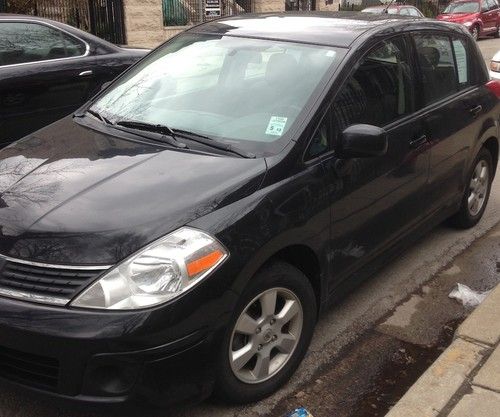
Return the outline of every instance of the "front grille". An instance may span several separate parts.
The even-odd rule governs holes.
[[[0,271],[0,295],[53,304],[65,305],[75,295],[101,274],[107,268],[103,267],[83,267],[79,269],[76,267],[43,266],[39,264],[30,264],[19,261],[9,259],[4,261]]]
[[[52,358],[31,354],[0,346],[0,377],[23,384],[47,390],[57,391],[59,372],[59,364],[57,360]]]

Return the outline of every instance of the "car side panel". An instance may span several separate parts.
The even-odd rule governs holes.
[[[92,75],[85,75],[87,71],[91,71],[94,64],[94,58],[88,57],[23,64],[4,67],[0,67],[0,98],[1,102],[0,113],[0,146],[4,146],[30,133],[67,115],[76,109],[88,98],[94,82]]]

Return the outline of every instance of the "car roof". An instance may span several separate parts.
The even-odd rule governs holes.
[[[16,19],[36,21],[44,23],[48,23],[59,27],[68,28],[79,31],[79,29],[69,25],[56,21],[46,18],[31,15],[27,15],[10,13],[0,13],[0,20],[7,20]]]
[[[392,8],[411,7],[415,8],[414,6],[410,5],[401,4],[397,3],[395,3],[390,5],[386,5],[380,4],[382,5],[367,6],[366,9],[379,9]]]
[[[108,50],[116,50],[117,47],[109,42],[73,26],[57,21],[41,17],[29,15],[16,14],[6,13],[0,13],[0,21],[15,20],[26,20],[48,24],[54,26],[71,34],[85,41],[98,44]]]
[[[449,30],[449,24],[432,19],[423,19],[419,17],[390,14],[374,14],[359,12],[301,12],[293,13],[287,12],[286,13],[244,14],[218,19],[191,28],[187,32],[194,33],[212,34],[219,36],[224,35],[297,42],[348,48],[355,40],[364,35],[376,33],[390,28],[394,31],[399,30],[410,30],[414,24],[425,22],[427,26],[435,29],[444,28]]]

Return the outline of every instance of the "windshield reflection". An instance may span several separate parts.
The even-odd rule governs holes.
[[[149,56],[96,101],[92,108],[111,121],[130,120],[165,125],[171,128],[198,133],[218,140],[246,145],[247,150],[259,152],[268,144],[276,142],[285,137],[303,110],[311,96],[327,72],[339,60],[336,48],[267,40],[239,38],[223,36],[185,34],[159,49]]]

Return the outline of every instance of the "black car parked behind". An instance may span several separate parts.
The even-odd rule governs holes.
[[[270,394],[289,379],[306,353],[319,314],[426,230],[446,219],[463,228],[474,226],[483,216],[498,162],[500,97],[499,83],[491,80],[475,43],[464,27],[435,21],[374,14],[317,14],[248,15],[217,20],[191,29],[164,44],[124,74],[78,112],[0,151],[0,377],[63,398],[95,402],[151,401],[164,404],[207,397],[213,390],[228,402],[250,402]]]
[[[98,91],[102,84],[113,79],[124,70],[144,56],[148,50],[121,48],[85,32],[64,24],[37,17],[8,14],[0,14],[0,147],[24,136],[73,112]]]

